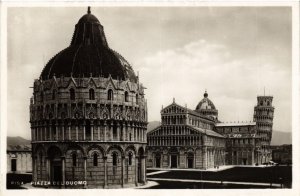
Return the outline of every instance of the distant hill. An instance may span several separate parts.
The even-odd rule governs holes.
[[[19,136],[15,137],[7,137],[7,146],[9,145],[13,146],[18,145],[30,145],[31,143],[31,141],[23,138]]]
[[[148,123],[147,128],[147,132],[151,131],[152,130],[161,125],[162,124],[158,121],[152,121]]]
[[[292,144],[292,134],[288,132],[284,132],[273,130],[272,136],[271,145],[277,145],[288,144]]]

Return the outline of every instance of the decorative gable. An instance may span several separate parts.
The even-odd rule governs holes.
[[[174,113],[184,113],[186,112],[186,108],[183,107],[175,103],[172,103],[172,104],[162,109],[161,113],[163,114]]]

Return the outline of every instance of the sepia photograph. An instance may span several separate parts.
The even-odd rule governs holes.
[[[293,23],[294,9],[292,5],[244,6],[201,5],[195,6],[112,6],[92,4],[74,6],[8,6],[5,11],[6,37],[6,59],[5,80],[2,75],[1,82],[5,81],[5,89],[1,88],[1,98],[5,92],[5,130],[1,129],[2,166],[1,175],[5,176],[5,182],[1,185],[3,189],[11,190],[88,189],[191,189],[198,191],[206,189],[287,190],[295,189],[294,174],[294,164],[300,161],[293,156],[295,140],[295,119],[294,86],[298,79],[294,75],[295,70],[293,60]]]

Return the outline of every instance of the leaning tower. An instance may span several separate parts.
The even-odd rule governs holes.
[[[260,152],[260,155],[258,155],[258,162],[261,163],[271,160],[271,152],[269,148],[271,142],[272,136],[272,132],[274,112],[274,108],[272,105],[273,96],[258,96],[257,99],[257,106],[255,106],[254,111],[254,121],[256,122],[257,128],[257,132],[261,148],[259,152]]]

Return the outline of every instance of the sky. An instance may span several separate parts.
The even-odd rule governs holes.
[[[145,92],[148,105],[148,121],[160,121],[160,109],[171,104],[174,97],[176,103],[194,110],[207,89],[209,99],[212,100],[219,112],[219,120],[224,122],[253,121],[254,107],[257,103],[257,95],[272,95],[275,109],[273,129],[284,132],[291,132],[292,102],[292,53],[291,49],[292,31],[291,9],[287,7],[92,7],[91,10],[103,26],[109,46],[123,55],[132,66],[136,73],[139,72],[140,81],[147,88]],[[9,8],[7,17],[8,67],[8,136],[19,136],[30,139],[29,106],[33,83],[39,76],[43,68],[50,58],[70,44],[75,25],[78,21],[87,11],[86,7],[25,7],[21,8]]]

